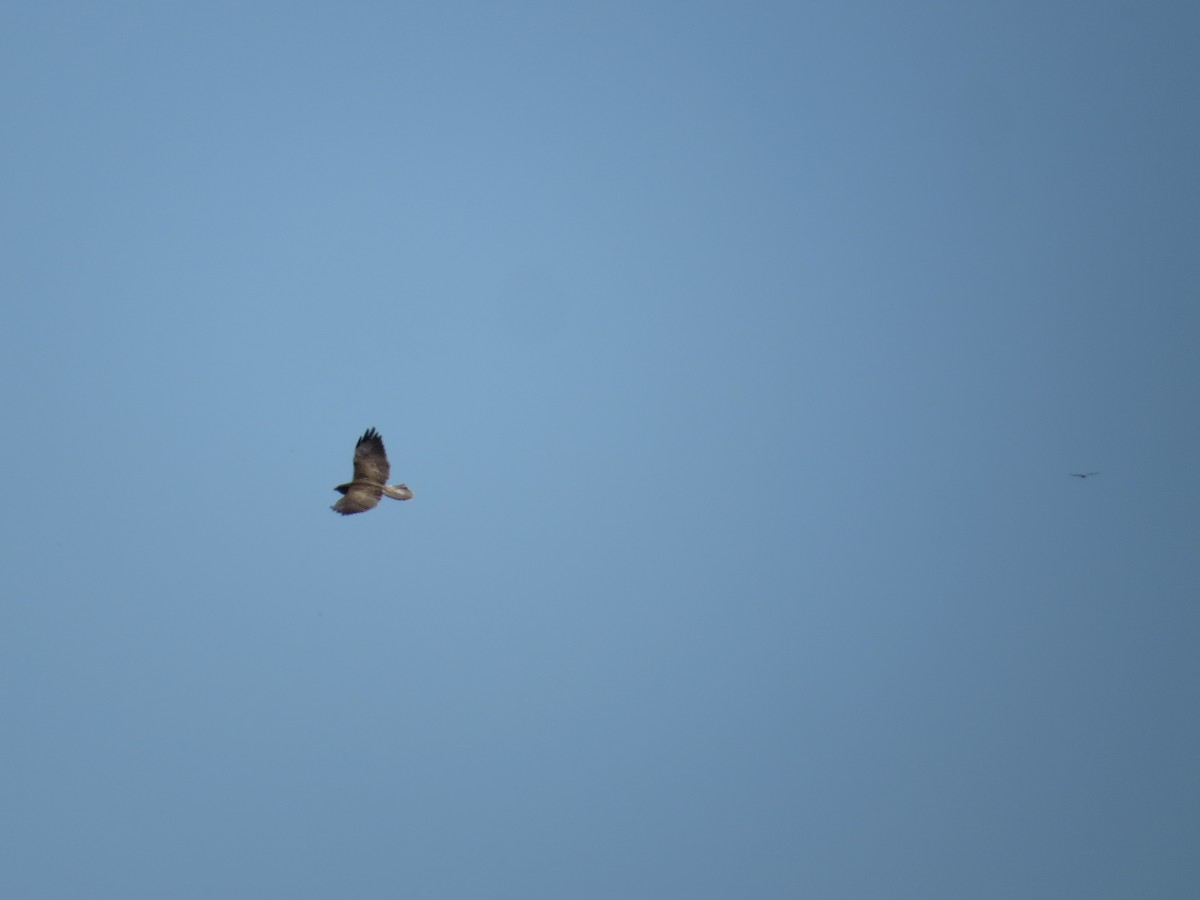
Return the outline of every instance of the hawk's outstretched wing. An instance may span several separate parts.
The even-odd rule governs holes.
[[[376,485],[359,482],[352,482],[347,488],[345,495],[330,508],[343,515],[348,515],[363,512],[371,509],[379,504],[383,490],[381,485]]]
[[[354,457],[354,482],[367,482],[381,485],[386,484],[390,469],[381,435],[373,428],[369,428],[357,442]]]

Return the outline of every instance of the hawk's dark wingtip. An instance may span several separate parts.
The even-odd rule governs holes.
[[[356,443],[356,447],[365,443],[381,439],[381,437],[374,427],[369,427]]]

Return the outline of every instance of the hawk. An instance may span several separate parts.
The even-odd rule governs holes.
[[[367,511],[378,505],[382,495],[399,500],[412,499],[412,491],[404,484],[386,484],[390,469],[382,439],[374,428],[369,428],[355,444],[353,480],[333,488],[344,496],[330,508],[342,515],[348,515]]]
[[[1085,479],[1101,473],[1095,471],[1084,473],[1069,473],[1072,477],[1076,477],[1081,479]]]

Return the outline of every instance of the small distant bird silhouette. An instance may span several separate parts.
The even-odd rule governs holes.
[[[412,491],[404,484],[391,485],[386,483],[390,473],[390,468],[382,438],[374,428],[369,428],[357,442],[354,455],[353,481],[334,488],[344,496],[330,508],[344,516],[367,511],[378,505],[382,496],[400,500],[412,499]]]
[[[1080,473],[1070,473],[1071,477],[1076,477],[1084,479],[1101,473],[1094,470],[1094,472]]]

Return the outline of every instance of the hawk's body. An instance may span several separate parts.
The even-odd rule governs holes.
[[[357,442],[355,451],[353,481],[338,486],[334,489],[345,496],[330,508],[344,516],[369,510],[378,505],[383,495],[399,500],[411,499],[413,494],[405,484],[392,485],[386,483],[390,470],[382,438],[374,428],[369,428]]]

